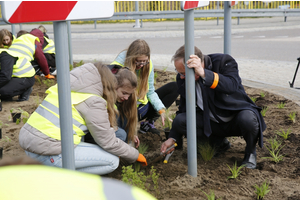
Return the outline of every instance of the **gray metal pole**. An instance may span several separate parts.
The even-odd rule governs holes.
[[[19,30],[22,30],[22,24],[19,24]]]
[[[68,37],[68,41],[69,57],[69,65],[70,63],[73,67],[73,58],[72,49],[72,45],[71,30],[71,25],[70,21],[67,21]]]
[[[134,28],[140,28],[139,19],[136,19],[135,22]],[[138,13],[139,9],[139,2],[137,1],[135,1],[135,11],[137,11]]]
[[[70,78],[68,59],[68,46],[66,38],[67,38],[67,23],[64,21],[57,22],[53,22],[54,35],[55,43],[56,63],[57,69],[57,81],[58,85],[59,105],[60,123],[61,135],[62,157],[62,164],[63,168],[72,169],[70,170],[75,170],[74,144],[73,137],[73,129],[71,101]]]
[[[97,27],[97,20],[94,20],[94,29],[98,28]]]
[[[16,36],[15,25],[16,24],[12,24],[11,26],[12,34]]]
[[[224,53],[230,55],[231,53],[231,10],[230,1],[224,1]]]
[[[217,10],[219,10],[219,1],[217,1]],[[217,17],[217,25],[219,25],[219,17]]]
[[[187,111],[186,115],[187,115],[187,139],[188,161],[188,174],[194,177],[197,177],[197,151],[196,126],[195,93],[195,74],[193,69],[189,69],[185,63],[185,68],[186,76],[185,80],[186,86],[186,105]],[[194,53],[194,9],[184,11],[184,23],[185,45],[185,60],[187,61],[190,55]]]

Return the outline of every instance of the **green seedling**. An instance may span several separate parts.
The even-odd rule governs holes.
[[[164,129],[169,129],[169,131],[172,127],[172,124],[174,117],[175,119],[176,113],[170,113],[170,111],[171,110],[167,109],[164,114],[165,116],[165,123],[163,126],[161,122],[161,126],[162,125]]]
[[[227,163],[227,165],[230,170],[232,174],[232,176],[228,176],[228,179],[236,179],[241,173],[241,171],[240,170],[245,166],[243,165],[239,166],[241,167],[237,167],[237,163],[236,161],[232,168],[230,168],[230,167]]]
[[[8,136],[4,136],[6,137],[2,139],[6,142],[11,142],[11,140]]]
[[[44,84],[48,87],[52,86],[53,84],[54,86],[55,81],[50,79],[47,79],[42,81],[43,83]]]
[[[295,123],[296,113],[297,112],[293,112],[289,114],[289,119],[294,123]]]
[[[140,144],[140,146],[138,148],[139,153],[144,154],[147,150],[148,149],[148,145],[144,144]],[[135,171],[138,172],[140,171],[141,163],[140,162],[136,162],[134,163]]]
[[[286,131],[285,132],[282,128],[281,131],[280,133],[280,131],[276,131],[275,133],[280,136],[284,138],[282,139],[286,139],[284,140],[288,139],[288,138],[290,134],[291,133],[290,128]]]
[[[282,102],[276,106],[280,109],[281,109],[285,107],[285,103],[283,102]]]
[[[254,97],[250,97],[251,100],[255,103],[257,100],[258,99]]]
[[[29,113],[27,111],[23,111],[21,114],[23,123],[25,124],[27,121],[29,117]]]
[[[260,95],[263,99],[265,96],[266,95],[262,92],[261,91]]]
[[[206,196],[208,199],[209,200],[215,200],[215,195],[213,190],[210,190],[210,193],[208,194],[203,191],[200,189]],[[221,200],[221,198],[220,198],[216,200]]]
[[[164,67],[163,70],[165,73],[168,67]]]
[[[39,77],[40,76],[35,76],[35,78],[39,83],[39,85],[42,85],[41,81]]]
[[[266,180],[261,186],[259,186],[255,184],[254,186],[256,190],[255,193],[257,196],[257,200],[263,200],[263,199],[268,192],[270,191],[269,186],[269,182],[268,184]]]
[[[0,119],[0,129],[1,129],[5,126],[9,127],[8,126],[10,125],[3,123]]]
[[[70,71],[74,68],[72,64],[69,64],[69,69]]]
[[[269,149],[266,145],[266,147],[268,150],[271,156],[272,157],[262,157],[262,159],[270,159],[270,160],[275,162],[276,163],[277,163],[283,160],[284,155],[279,155],[280,150],[286,145],[283,145],[279,150],[278,148],[276,153],[276,150]]]
[[[198,151],[200,154],[202,158],[205,162],[210,161],[213,157],[215,153],[215,148],[211,146],[208,142],[203,142],[205,143],[200,143],[196,146],[198,147]]]
[[[269,108],[267,107],[263,107],[263,109],[261,111],[262,116],[265,117],[267,109]]]
[[[271,150],[275,151],[276,150],[281,146],[282,142],[277,140],[277,136],[275,136],[275,137],[268,140],[268,141],[271,146]]]
[[[156,173],[156,169],[152,166],[150,172],[150,173],[148,176],[146,175],[142,172],[137,172],[132,169],[132,166],[123,166],[122,169],[122,181],[130,185],[132,185],[138,187],[152,194],[157,196],[159,195],[159,191],[158,184],[159,174]],[[151,193],[151,191],[155,191],[153,192]],[[150,188],[152,187],[153,189]]]

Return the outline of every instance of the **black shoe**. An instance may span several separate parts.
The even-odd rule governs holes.
[[[231,145],[229,141],[228,142],[227,138],[224,138],[222,142],[219,146],[215,146],[215,153],[214,157],[218,157],[220,155],[224,153],[229,149],[230,149]]]
[[[256,169],[257,162],[256,161],[256,153],[252,154],[253,153],[246,153],[243,160],[242,165],[243,165],[247,168],[252,169]]]
[[[3,101],[13,101],[13,98],[11,97],[4,97],[6,98],[2,97],[1,100],[1,101],[5,102]]]
[[[20,95],[18,100],[16,101],[18,102],[25,101],[29,100],[29,97],[33,89],[32,88],[31,86],[30,88],[28,88],[25,92]]]
[[[150,132],[154,134],[156,134],[160,136],[160,132],[155,128],[153,120],[152,123],[147,121],[144,122],[141,122],[140,128],[139,132],[142,133]]]

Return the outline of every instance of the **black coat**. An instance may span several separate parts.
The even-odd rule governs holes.
[[[266,126],[263,118],[260,112],[262,109],[255,104],[248,96],[245,91],[240,77],[238,71],[238,65],[234,59],[230,55],[224,54],[212,54],[205,56],[204,60],[205,66],[205,82],[200,77],[199,81],[203,82],[204,86],[207,96],[208,105],[212,113],[219,116],[226,117],[230,116],[239,111],[244,110],[249,110],[253,111],[256,115],[260,124],[259,145],[261,148],[263,145],[263,136],[262,132],[266,129]],[[180,95],[180,103],[178,113],[186,112],[185,80],[180,78],[179,73],[176,78],[178,86],[178,92]],[[217,85],[214,90],[210,88],[214,81],[214,72],[219,75],[219,80]],[[221,123],[223,121],[217,120]],[[170,131],[170,137],[172,137],[171,133]]]

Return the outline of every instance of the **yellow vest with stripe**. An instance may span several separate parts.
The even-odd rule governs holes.
[[[49,137],[59,140],[61,140],[59,113],[59,107],[57,85],[54,85],[45,92],[49,94],[47,96],[44,100],[30,117],[27,122],[30,125],[35,128]],[[73,134],[74,144],[79,144],[81,140],[81,137],[85,135],[88,131],[86,124],[84,120],[74,106],[75,105],[80,103],[93,96],[99,96],[94,94],[86,93],[71,92],[72,110],[73,130]]]
[[[140,104],[146,105],[148,103],[148,99],[146,94],[145,97],[142,99],[138,99],[138,102],[140,102]],[[116,61],[114,61],[109,65],[119,65],[123,67],[124,67],[124,65],[120,63],[115,60]],[[150,63],[149,75],[150,77],[150,74],[153,68],[152,60],[150,58],[150,62],[149,65]],[[149,82],[147,82],[147,90],[149,90]],[[136,75],[139,76],[139,73]]]
[[[34,56],[36,47],[35,48],[35,43],[36,39],[39,43],[40,42],[39,38],[30,34],[24,34],[14,40],[12,44],[9,48],[9,50],[14,51],[24,56],[30,61],[34,60]]]
[[[103,178],[97,175],[90,174],[66,169],[40,165],[16,165],[12,166],[8,166],[0,167],[0,200],[41,200],[39,199],[47,200],[66,200],[70,199],[75,200],[117,200],[121,199],[132,200],[154,200],[157,199],[141,189],[110,178]]]
[[[3,51],[7,52],[10,55],[18,58],[16,62],[13,66],[12,77],[22,78],[27,77],[32,77],[35,75],[35,71],[31,63],[32,62],[29,62],[27,58],[20,54],[14,51],[12,51],[8,49],[0,49],[0,53]]]
[[[54,41],[50,39],[49,39],[46,37],[43,38],[49,43],[44,47],[43,51],[44,53],[55,54],[55,48]]]

